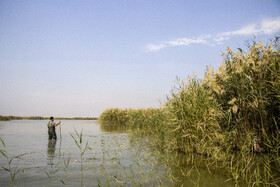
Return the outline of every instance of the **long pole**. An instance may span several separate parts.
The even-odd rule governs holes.
[[[60,141],[59,152],[59,156],[61,156],[61,141],[62,143],[61,139],[62,141],[61,132],[61,123],[59,124],[60,134]]]
[[[61,134],[61,123],[59,124],[60,134],[60,141],[62,139]]]

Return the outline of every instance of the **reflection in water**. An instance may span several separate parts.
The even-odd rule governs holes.
[[[48,165],[54,165],[53,160],[55,158],[55,154],[56,140],[54,139],[50,140],[48,140],[48,146],[47,151],[48,157],[47,161],[48,159]]]
[[[194,186],[196,182],[201,186],[234,186],[234,180],[224,183],[228,178],[223,171],[210,167],[205,168],[204,162],[197,156],[194,158],[188,155],[182,154],[178,155],[161,148],[165,146],[158,143],[156,137],[143,135],[138,133],[134,136],[132,133],[128,134],[123,131],[119,131],[106,129],[102,132],[99,125],[91,121],[84,121],[70,120],[65,122],[63,140],[47,140],[46,132],[42,130],[46,125],[46,121],[40,121],[18,120],[0,124],[4,124],[4,130],[0,132],[0,136],[7,139],[7,147],[11,149],[11,154],[19,155],[25,152],[21,151],[38,152],[45,152],[43,161],[37,154],[27,155],[22,159],[15,159],[11,162],[18,168],[26,168],[21,182],[21,177],[15,177],[15,183],[19,182],[20,186],[42,186],[45,184],[53,183],[56,177],[62,179],[55,182],[55,186],[61,186],[61,181],[66,182],[67,186],[81,186],[81,171],[83,175],[82,181],[85,186],[92,186],[100,181],[104,184],[111,186],[182,186]],[[84,171],[81,170],[79,162],[81,159],[80,152],[70,134],[75,134],[74,128],[80,133],[84,128],[82,148],[88,140],[88,149],[84,152],[82,161]],[[10,181],[9,173],[0,168],[0,186],[8,186]],[[6,159],[2,159],[0,154],[0,166],[6,166]],[[48,173],[55,178],[50,178],[46,175],[42,175],[43,171]],[[31,136],[26,136],[27,129]],[[54,174],[59,168],[61,172]],[[64,174],[63,166],[67,170]],[[64,158],[65,154],[70,156]],[[210,168],[212,174],[209,174]]]

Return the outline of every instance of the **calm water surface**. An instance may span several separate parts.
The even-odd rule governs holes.
[[[105,186],[137,186],[142,185],[147,186],[156,185],[175,186],[179,185],[188,186],[195,186],[198,182],[200,186],[230,186],[234,184],[228,182],[224,183],[227,178],[223,172],[213,172],[210,174],[206,168],[200,167],[195,167],[196,172],[188,177],[176,165],[172,166],[172,160],[159,151],[150,148],[148,144],[149,139],[145,138],[132,138],[127,133],[115,132],[106,132],[102,131],[96,121],[88,120],[63,120],[62,125],[61,140],[58,125],[56,129],[58,140],[48,140],[47,126],[48,120],[14,120],[12,121],[0,121],[0,136],[5,142],[9,158],[16,157],[11,161],[12,171],[19,167],[20,171],[16,176],[13,184],[17,186],[64,186],[98,186],[98,184]],[[82,148],[88,145],[88,148],[83,155],[81,163],[81,152],[70,134],[76,137],[74,129],[78,132],[83,134]],[[1,167],[0,172],[0,186],[8,186],[10,179],[9,173]],[[7,167],[7,161],[1,154],[0,166]],[[176,178],[171,182],[169,178]],[[188,159],[183,156],[182,160]]]

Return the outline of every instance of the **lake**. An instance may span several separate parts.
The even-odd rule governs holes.
[[[235,184],[231,181],[225,182],[228,178],[223,171],[216,169],[212,169],[210,174],[208,168],[202,164],[196,165],[190,165],[188,161],[194,158],[188,158],[186,155],[180,154],[175,157],[167,153],[159,147],[151,146],[149,137],[145,136],[136,136],[123,132],[106,131],[101,129],[97,121],[89,120],[63,120],[61,127],[61,139],[58,125],[56,129],[58,140],[48,140],[47,126],[48,120],[14,120],[10,121],[0,121],[0,137],[4,140],[9,158],[14,157],[11,163],[11,171],[18,170],[12,185],[21,186],[99,186],[164,186],[194,186],[198,184],[201,186],[231,186]],[[2,167],[8,168],[8,162],[5,157],[1,154],[0,165],[0,186],[8,186],[11,178],[9,172]],[[82,131],[82,144],[75,131],[80,135]],[[83,147],[88,147],[85,151]],[[1,149],[4,149],[1,144]],[[79,148],[80,144],[82,149]]]

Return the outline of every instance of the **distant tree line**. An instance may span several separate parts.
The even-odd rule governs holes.
[[[18,120],[45,120],[49,119],[49,117],[39,116],[1,116],[0,114],[0,121]],[[54,119],[65,120],[96,120],[99,118],[95,117],[57,117]]]

